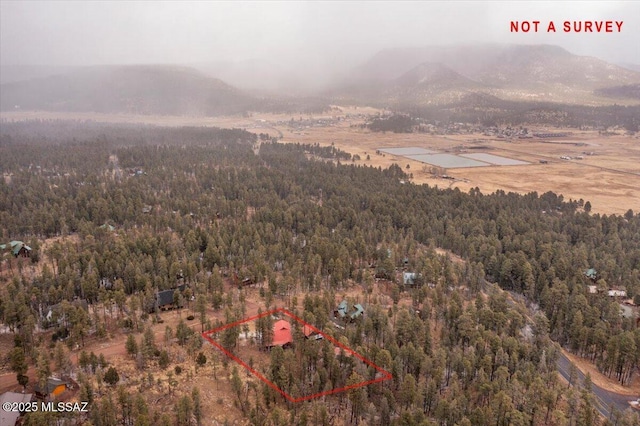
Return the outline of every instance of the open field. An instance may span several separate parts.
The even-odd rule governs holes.
[[[453,135],[439,136],[419,134],[374,133],[342,124],[333,127],[309,128],[301,135],[285,128],[280,128],[284,135],[283,141],[290,142],[333,144],[338,148],[360,156],[360,164],[387,167],[395,162],[407,172],[413,174],[413,182],[446,187],[457,187],[464,191],[477,187],[484,193],[490,193],[500,189],[521,193],[536,191],[540,194],[551,191],[561,194],[567,199],[591,201],[593,212],[604,214],[623,214],[629,209],[640,212],[640,141],[637,137],[623,136],[600,137],[596,132],[581,132],[571,138],[587,145],[581,146],[549,143],[545,140],[524,139],[511,142],[485,138],[481,135]],[[415,147],[466,155],[484,153],[530,163],[523,165],[509,165],[466,168],[450,168],[445,171],[456,181],[439,179],[432,175],[425,163],[393,154],[375,155],[380,147],[390,148]],[[583,159],[561,160],[560,156],[583,157]],[[480,151],[473,149],[474,145],[486,147]],[[541,164],[539,160],[547,160],[548,164]],[[586,156],[583,152],[594,153]]]
[[[254,113],[250,116],[203,117],[149,116],[137,115],[14,111],[1,114],[0,118],[8,120],[51,119],[69,119],[83,121],[123,123],[139,123],[174,126],[211,126],[243,128],[254,133],[265,133],[281,137],[282,142],[318,143],[322,145],[334,144],[337,148],[361,156],[356,163],[386,168],[395,162],[413,176],[412,181],[442,187],[456,187],[464,191],[477,187],[484,193],[490,193],[500,189],[519,193],[554,191],[568,199],[591,201],[593,213],[610,214],[623,214],[629,209],[640,212],[640,136],[617,135],[601,136],[595,131],[569,130],[573,133],[564,139],[497,139],[479,134],[447,135],[374,133],[360,127],[367,115],[379,112],[372,108],[336,107],[327,113],[312,115]],[[489,161],[491,155],[530,163],[525,165],[493,165],[469,168],[447,168],[446,173],[454,180],[437,178],[430,173],[428,164],[401,156],[408,154],[428,153],[424,150],[465,156],[469,160]],[[392,152],[375,154],[381,148]],[[545,131],[550,129],[530,129],[530,131]],[[572,157],[563,161],[562,156]],[[413,148],[408,151],[397,148]],[[549,162],[542,165],[541,160]],[[289,123],[293,118],[294,126]]]

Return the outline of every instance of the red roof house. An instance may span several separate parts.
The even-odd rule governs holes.
[[[293,343],[293,339],[291,330],[291,326],[289,322],[285,320],[279,320],[274,323],[273,330],[273,338],[271,346],[277,346],[286,347]]]

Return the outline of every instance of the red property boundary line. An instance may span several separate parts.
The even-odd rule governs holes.
[[[309,400],[328,395],[334,394],[388,380],[392,379],[392,375],[388,372],[341,343],[334,338],[326,334],[312,325],[299,318],[284,308],[277,308],[257,315],[236,321],[202,333],[203,338],[254,375],[289,401],[295,403]],[[211,335],[266,316],[276,313],[280,313],[291,318],[321,335],[332,343],[381,373],[381,377],[359,383],[314,394],[306,396],[295,398],[282,390],[276,385],[246,363],[241,359],[226,349],[214,339]]]

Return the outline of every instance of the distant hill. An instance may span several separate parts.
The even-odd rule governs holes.
[[[640,83],[640,72],[617,66],[595,58],[574,55],[560,47],[545,45],[489,45],[435,46],[416,48],[386,49],[381,51],[352,72],[351,76],[342,83],[342,88],[350,88],[350,93],[356,93],[355,87],[375,87],[401,81],[418,82],[410,76],[421,73],[419,66],[426,63],[440,64],[439,73],[443,75],[449,91],[454,90],[461,92],[482,91],[504,99],[561,102],[581,104],[595,104],[610,103],[600,89]],[[433,89],[425,90],[416,84],[415,89],[433,96],[431,102],[447,102],[451,99],[441,99]],[[450,70],[447,77],[443,74],[445,69]],[[389,98],[378,100],[384,102]],[[432,86],[438,85],[433,81]]]
[[[4,111],[18,108],[31,110],[84,111],[111,113],[178,115],[215,115],[233,113],[245,110],[257,100],[218,79],[208,77],[193,69],[184,67],[157,65],[137,65],[135,66],[111,66],[89,67],[63,74],[3,84],[0,88],[0,108]]]
[[[474,81],[458,73],[452,69],[440,63],[426,62],[418,65],[389,83],[388,94],[390,98],[395,98],[401,102],[408,102],[413,101],[417,103],[431,102],[446,103],[461,99],[464,95],[470,92],[485,89],[483,84]]]
[[[441,63],[424,62],[413,67],[408,71],[393,79],[364,79],[358,83],[346,83],[341,87],[329,92],[328,96],[338,97],[346,100],[350,99],[376,105],[399,104],[448,103],[460,100],[463,96],[471,91],[482,90],[485,86],[481,83],[475,82]]]
[[[558,46],[538,45],[536,46],[510,46],[503,49],[495,58],[495,62],[485,67],[477,77],[480,81],[500,87],[571,87],[585,89],[592,89],[636,82],[640,82],[640,73],[623,68],[592,57],[574,55]]]
[[[80,69],[82,67],[64,66],[25,65],[2,65],[0,68],[0,84],[10,83],[45,77],[67,73]]]
[[[432,46],[408,48],[391,48],[382,50],[353,71],[350,82],[363,81],[381,81],[395,79],[422,63],[440,63],[469,78],[474,79],[475,75],[486,65],[501,47],[497,45],[480,45],[474,46],[463,45],[459,46]]]
[[[405,88],[415,88],[420,87],[425,88],[444,89],[466,87],[472,88],[479,85],[468,78],[463,76],[447,66],[440,63],[425,62],[416,66],[393,81],[397,86]]]

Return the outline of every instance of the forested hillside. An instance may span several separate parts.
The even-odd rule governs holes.
[[[602,292],[590,294],[587,286],[624,288],[630,298],[640,294],[640,215],[630,211],[624,217],[592,215],[579,208],[584,201],[566,200],[556,194],[468,193],[411,184],[398,165],[384,170],[354,164],[334,147],[258,142],[256,135],[238,129],[118,127],[90,123],[3,123],[0,132],[0,241],[23,240],[34,249],[28,263],[5,255],[0,271],[0,318],[16,335],[14,352],[40,364],[38,348],[49,347],[36,331],[36,324],[51,325],[67,336],[68,347],[127,328],[141,333],[154,318],[147,313],[157,291],[174,288],[177,276],[188,285],[193,298],[237,321],[245,307],[224,290],[223,281],[243,276],[263,285],[259,294],[266,309],[275,299],[290,304],[292,309],[392,373],[392,380],[293,406],[265,387],[255,392],[236,391],[236,408],[253,424],[392,424],[485,425],[600,424],[590,393],[565,386],[554,371],[559,344],[594,361],[601,371],[625,384],[638,374],[640,359],[640,330],[633,319],[621,317],[619,303]],[[122,425],[137,418],[138,424],[191,424],[180,415],[184,402],[176,401],[175,418],[140,401],[126,414],[111,414],[118,393],[102,389],[93,400],[92,425],[107,425],[111,415]],[[339,330],[328,319],[338,294],[360,288],[366,311],[363,320]],[[40,313],[48,306],[84,298],[91,306],[115,307],[119,323],[110,325],[104,314],[87,315],[71,302],[63,304],[68,313],[63,323],[46,324]],[[339,364],[317,345],[318,377],[340,384]],[[495,290],[487,281],[525,296],[540,313],[534,317],[508,303],[506,293]],[[305,376],[303,370],[280,371],[284,360],[271,357],[283,388]],[[420,277],[415,286],[405,286],[399,273],[404,269]],[[160,351],[139,351],[146,364],[160,362]],[[637,416],[618,413],[617,425],[638,425]],[[446,249],[465,260],[457,264],[434,249]],[[81,385],[96,392],[90,368]],[[598,271],[595,281],[584,275],[589,267]],[[75,239],[60,239],[43,247],[50,238],[73,235]],[[364,368],[353,373],[363,377],[376,373]],[[189,352],[195,358],[199,345]]]

